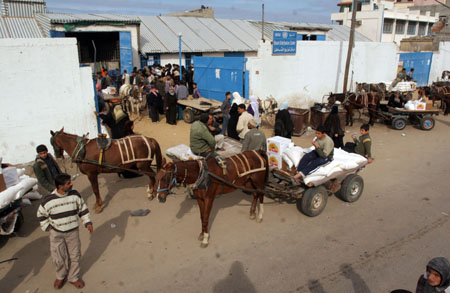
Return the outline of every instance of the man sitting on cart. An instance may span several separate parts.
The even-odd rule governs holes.
[[[314,171],[321,166],[327,164],[333,160],[334,149],[334,145],[333,141],[326,133],[325,127],[321,125],[322,126],[317,127],[316,136],[313,140],[312,144],[316,149],[304,155],[300,161],[297,170],[297,174],[291,178],[293,184],[297,185],[302,177],[305,177]]]
[[[207,125],[209,118],[209,113],[202,113],[200,117],[200,121],[196,121],[191,125],[190,134],[190,148],[192,152],[196,155],[204,157],[210,156],[214,156],[214,154],[216,143],[214,136],[210,132]]]

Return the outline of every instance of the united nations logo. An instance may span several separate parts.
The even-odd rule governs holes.
[[[283,32],[282,34],[282,38],[286,39],[288,36],[288,32]]]

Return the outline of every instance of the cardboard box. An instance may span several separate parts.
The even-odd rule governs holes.
[[[433,102],[431,101],[427,101],[426,104],[426,110],[433,110]]]
[[[267,151],[269,154],[280,155],[291,145],[291,139],[286,138],[278,136],[276,136],[267,139]]]
[[[281,155],[270,154],[269,152],[268,157],[269,165],[272,166],[277,167],[275,168],[281,169],[283,164],[283,163]]]

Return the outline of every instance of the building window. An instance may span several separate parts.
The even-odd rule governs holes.
[[[433,23],[429,23],[428,26],[428,34],[429,36],[433,35],[433,33],[432,29]]]
[[[410,35],[415,35],[416,33],[417,22],[411,21],[409,21],[408,24],[407,34]]]
[[[391,34],[393,31],[393,20],[391,19],[386,19],[384,20],[383,29],[383,33]]]
[[[402,20],[396,20],[396,28],[395,33],[398,34],[404,34],[405,31],[405,27],[406,21]]]
[[[418,34],[419,36],[423,36],[426,35],[427,25],[426,23],[420,22],[419,25]]]

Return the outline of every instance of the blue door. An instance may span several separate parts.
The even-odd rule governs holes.
[[[119,32],[120,46],[120,67],[122,74],[125,69],[129,73],[131,73],[133,69],[132,46],[131,45],[131,33],[129,32]]]
[[[54,30],[50,30],[50,37],[53,38],[64,38],[65,36],[65,32],[57,31]]]
[[[194,56],[194,79],[200,92],[201,96],[210,99],[214,99],[220,101],[224,101],[226,92],[238,92],[242,97],[246,97],[248,90],[244,87],[245,75],[245,66],[247,59],[242,57],[200,57]]]
[[[415,53],[400,53],[399,61],[403,61],[403,66],[406,70],[407,74],[411,68],[414,68],[413,79],[417,81],[417,86],[424,86],[428,85],[428,82],[431,65],[432,58],[433,52],[419,52]]]
[[[243,52],[224,52],[224,57],[245,57],[245,53]]]

